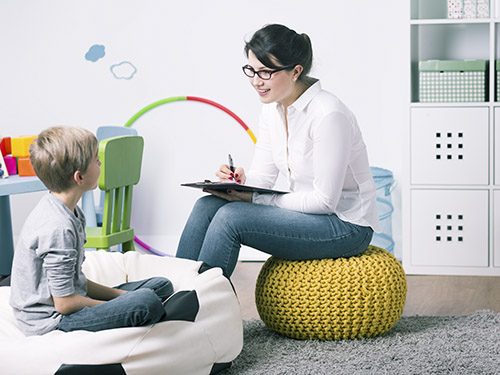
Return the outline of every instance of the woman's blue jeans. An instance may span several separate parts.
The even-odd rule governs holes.
[[[122,284],[115,288],[129,291],[128,292],[102,304],[90,307],[85,307],[81,310],[75,313],[68,315],[63,315],[56,329],[67,332],[78,330],[94,331],[93,332],[109,329],[127,327],[134,327],[148,325],[156,323],[164,318],[165,312],[162,302],[166,300],[169,296],[173,294],[173,285],[168,279],[161,277],[155,277],[144,280]]]
[[[210,195],[199,199],[192,210],[182,234],[177,251],[177,257],[203,261],[212,266],[221,268],[229,278],[235,268],[241,245],[246,245],[283,259],[302,260],[348,257],[360,254],[367,248],[372,238],[373,230],[369,227],[364,227],[343,221],[335,215],[327,215],[307,214],[280,208],[244,202],[229,202],[223,199]]]

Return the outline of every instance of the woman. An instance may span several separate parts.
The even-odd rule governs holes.
[[[260,117],[258,140],[252,165],[248,173],[238,166],[233,173],[228,165],[222,165],[216,175],[222,180],[268,188],[273,187],[280,172],[288,181],[290,194],[263,194],[234,191],[223,192],[207,190],[211,195],[200,198],[196,203],[184,229],[177,251],[177,257],[203,261],[212,266],[221,267],[229,278],[235,268],[241,243],[284,259],[301,260],[346,257],[357,255],[364,251],[370,243],[374,231],[380,230],[376,207],[376,190],[370,171],[365,145],[354,116],[346,106],[332,94],[322,89],[319,80],[308,76],[312,63],[312,49],[309,37],[305,34],[300,35],[282,25],[267,25],[255,33],[245,47],[248,63],[242,69],[264,105]]]

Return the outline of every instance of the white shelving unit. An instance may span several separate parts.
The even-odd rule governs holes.
[[[410,125],[406,132],[408,151],[405,156],[406,173],[403,182],[403,266],[408,274],[500,275],[500,106],[495,91],[496,85],[495,62],[500,59],[500,0],[490,0],[490,18],[448,20],[448,0],[411,0],[411,75]],[[477,103],[420,103],[418,61],[430,59],[449,60],[479,59],[488,61],[486,102]]]

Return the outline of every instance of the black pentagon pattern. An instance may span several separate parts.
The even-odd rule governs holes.
[[[121,364],[117,363],[117,364],[86,365],[82,364],[64,364],[60,366],[60,367],[54,375],[126,375],[125,371]]]
[[[10,278],[11,280],[10,276],[7,276],[7,277],[0,281],[0,286],[10,286]]]
[[[206,271],[210,269],[215,268],[215,267],[208,264],[204,262],[203,262],[198,271],[198,274],[201,274]],[[227,278],[229,280],[230,278],[223,269],[223,276]]]
[[[231,366],[232,362],[228,362],[224,363],[214,363],[211,370],[209,375],[213,375],[217,374],[222,371],[229,368]]]
[[[203,262],[198,271],[198,274],[201,274],[210,269],[214,268],[214,267],[204,262]]]
[[[212,266],[204,262],[203,262],[198,271],[198,274],[201,274],[206,271],[215,267]],[[229,282],[236,296],[236,290],[229,276],[223,271],[223,275]]]
[[[200,306],[196,291],[192,290],[193,291],[180,291],[171,296],[164,304],[164,308],[166,313],[166,317],[162,321],[167,321],[180,320],[185,321],[194,322],[199,311]]]

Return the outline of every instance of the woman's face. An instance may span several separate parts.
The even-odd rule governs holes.
[[[282,104],[285,108],[292,104],[297,97],[296,94],[296,79],[294,74],[294,70],[290,71],[284,70],[273,73],[270,80],[262,80],[256,73],[254,77],[249,78],[250,83],[257,92],[262,103],[267,103],[265,104],[276,102]],[[273,71],[274,69],[267,67],[260,62],[252,51],[249,49],[248,58],[248,63],[255,71],[266,70]]]

